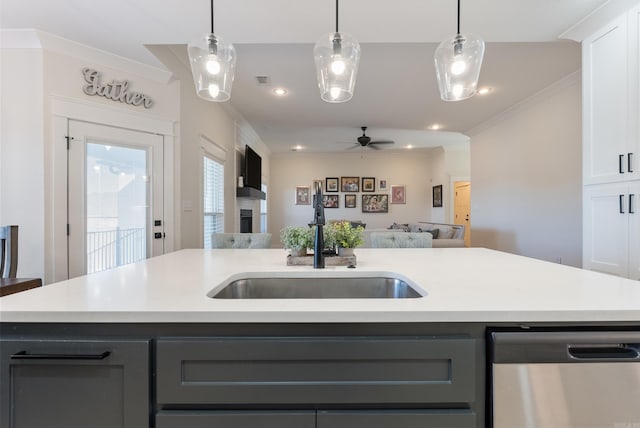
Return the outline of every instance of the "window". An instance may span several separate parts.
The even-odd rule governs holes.
[[[212,158],[205,155],[203,158],[203,182],[204,232],[204,248],[211,248],[211,233],[224,233],[224,164]]]
[[[267,233],[267,200],[265,199],[260,201],[260,232],[263,233]],[[265,193],[266,195],[267,191],[267,187],[266,184],[261,184],[261,191]]]

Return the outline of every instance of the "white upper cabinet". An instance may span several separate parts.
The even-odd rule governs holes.
[[[638,79],[639,35],[639,26],[640,8],[636,8],[612,22],[583,41],[583,100],[584,184],[590,184],[632,180],[640,178],[640,143],[638,139],[639,116],[638,101],[640,94]]]
[[[640,280],[640,5],[636,5],[618,18],[583,40],[583,196],[583,268],[594,270]]]

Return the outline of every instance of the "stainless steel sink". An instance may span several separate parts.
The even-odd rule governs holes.
[[[234,280],[218,291],[208,296],[218,299],[348,299],[381,298],[394,299],[423,297],[417,291],[406,282],[400,279],[385,277],[298,277],[262,278],[245,278]]]

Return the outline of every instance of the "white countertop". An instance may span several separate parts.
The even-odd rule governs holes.
[[[184,250],[107,271],[49,285],[0,298],[0,322],[206,322],[282,322],[286,323],[317,322],[640,322],[640,282],[480,248],[382,249],[358,248],[356,252],[358,268],[330,267],[316,271],[312,267],[286,266],[286,250]],[[323,276],[397,275],[415,285],[425,297],[409,299],[280,299],[236,300],[208,298],[207,293],[224,283],[230,277],[243,273],[256,276]]]

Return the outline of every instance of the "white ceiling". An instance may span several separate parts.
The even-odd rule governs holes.
[[[456,0],[343,0],[340,4],[340,30],[354,35],[362,45],[362,55],[354,98],[345,104],[322,103],[318,94],[312,55],[313,44],[322,34],[332,32],[335,26],[335,1],[328,0],[216,0],[215,5],[215,33],[234,43],[238,52],[237,70],[230,105],[246,118],[273,152],[290,151],[292,146],[300,144],[310,151],[336,151],[348,149],[361,133],[359,127],[369,125],[367,133],[375,139],[394,139],[397,149],[409,144],[419,147],[430,147],[467,139],[458,133],[466,132],[520,101],[580,68],[580,49],[578,43],[559,40],[558,36],[605,4],[607,0],[462,0],[462,31],[480,35],[487,43],[480,84],[494,88],[490,95],[453,103],[439,101],[432,55],[438,43],[454,35],[456,28]],[[160,68],[165,68],[144,45],[183,45],[196,35],[209,31],[210,0],[111,0],[107,2],[80,0],[1,0],[0,5],[0,28],[35,28]],[[287,97],[277,98],[270,93],[275,84],[289,89]],[[272,86],[257,86],[256,75],[269,75]],[[434,123],[443,124],[445,132],[428,131],[427,127]]]

